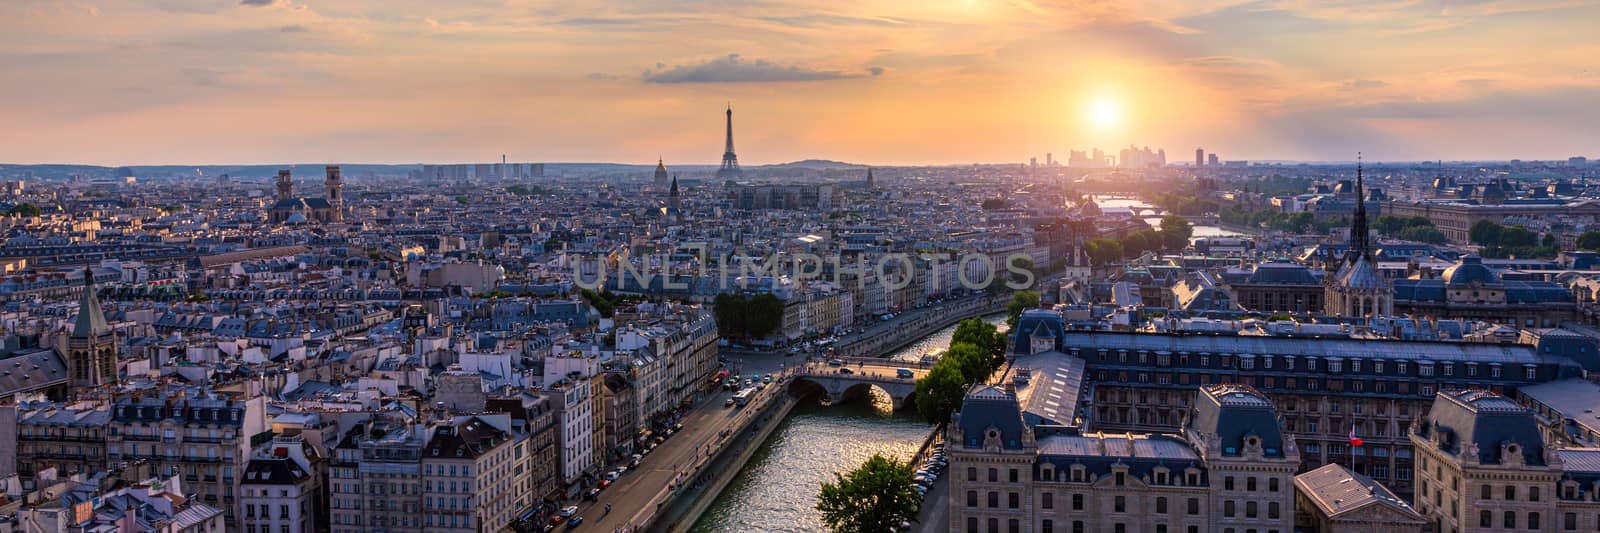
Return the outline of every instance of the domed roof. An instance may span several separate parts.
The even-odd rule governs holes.
[[[1476,285],[1486,285],[1495,284],[1500,281],[1499,277],[1493,270],[1483,265],[1481,257],[1471,254],[1462,257],[1459,263],[1446,269],[1442,274],[1442,278],[1448,287],[1462,287]]]

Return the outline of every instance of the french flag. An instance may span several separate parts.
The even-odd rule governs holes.
[[[1355,427],[1356,426],[1352,425],[1349,434],[1349,442],[1351,446],[1363,446],[1363,440],[1356,435]]]

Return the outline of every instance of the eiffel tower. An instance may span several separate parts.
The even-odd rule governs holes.
[[[732,128],[732,111],[730,105],[726,111],[727,122],[726,123],[726,132],[725,151],[723,155],[721,166],[717,172],[716,177],[723,180],[736,179],[742,176],[742,171],[740,168],[734,148]]]

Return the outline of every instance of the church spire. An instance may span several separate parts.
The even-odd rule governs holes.
[[[1356,204],[1352,220],[1350,240],[1350,246],[1352,259],[1369,256],[1371,252],[1368,241],[1369,236],[1367,216],[1365,204],[1366,200],[1364,187],[1362,155],[1358,151],[1358,161],[1356,187]]]
[[[72,333],[73,338],[87,339],[103,335],[110,330],[99,301],[94,286],[93,273],[92,268],[86,266],[84,270],[84,286],[79,308]]]

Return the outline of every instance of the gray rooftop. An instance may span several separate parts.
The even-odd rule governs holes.
[[[1415,514],[1411,507],[1381,484],[1367,477],[1349,470],[1338,464],[1329,464],[1295,477],[1296,488],[1318,507],[1324,516],[1332,517],[1375,504],[1386,505],[1410,514]]]

